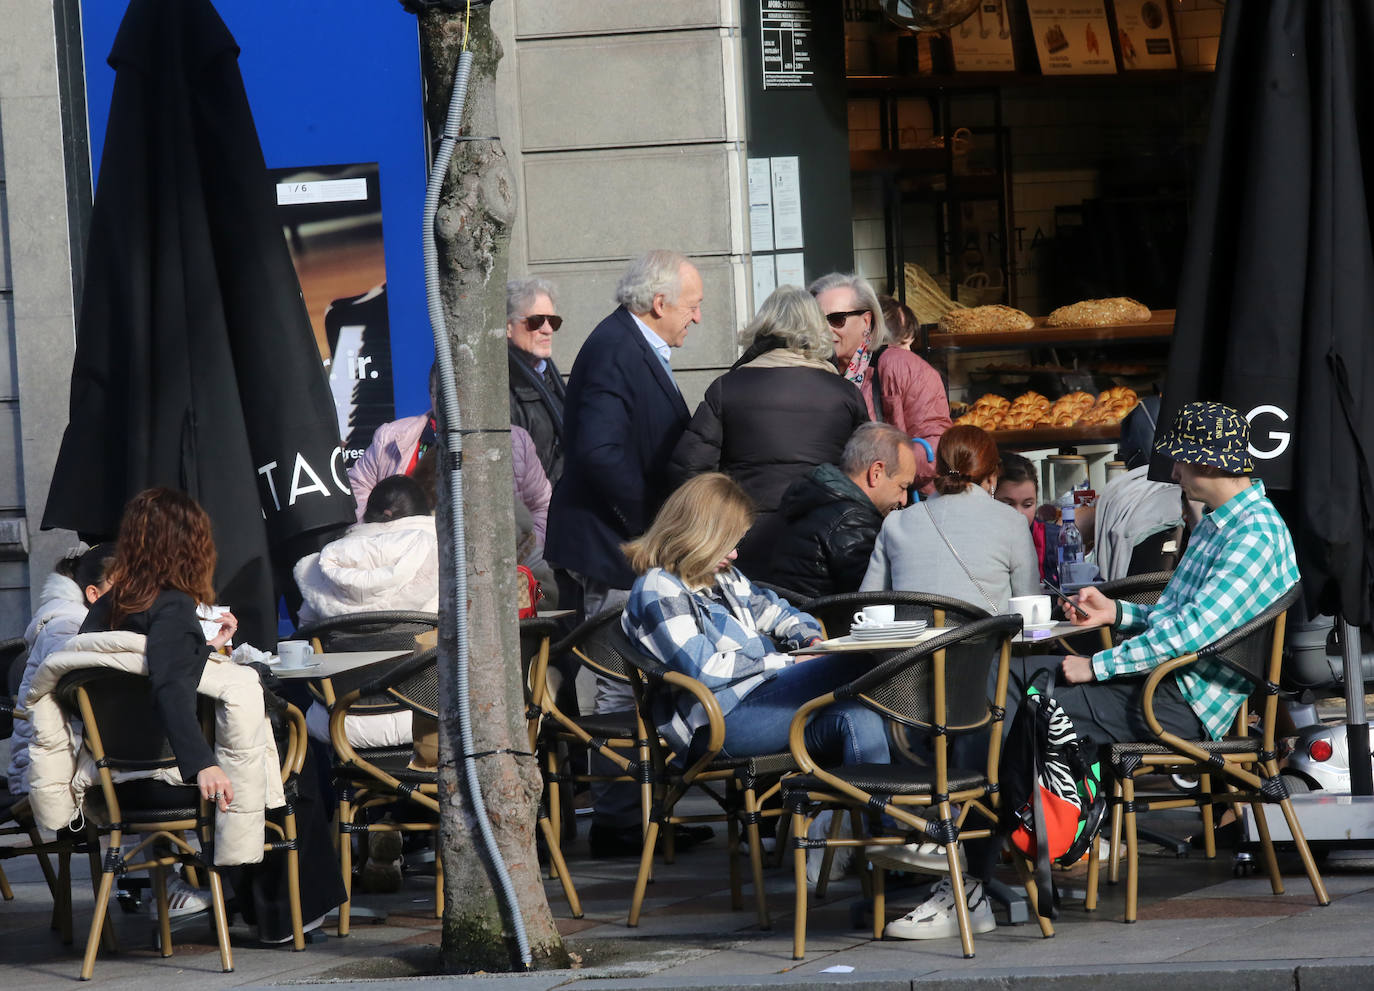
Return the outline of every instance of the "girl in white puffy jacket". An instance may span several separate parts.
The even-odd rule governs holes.
[[[438,613],[438,552],[434,518],[429,515],[428,502],[420,486],[409,477],[398,475],[383,479],[371,492],[363,522],[350,528],[343,536],[297,562],[292,572],[303,598],[299,616],[303,624],[353,613],[404,610]],[[410,710],[392,713],[345,717],[345,732],[354,746],[373,747],[405,745],[412,741]],[[317,702],[306,714],[311,737],[328,742],[328,711]]]
[[[28,649],[25,667],[15,699],[22,705],[36,672],[45,658],[66,645],[67,641],[77,634],[91,604],[107,590],[109,585],[105,578],[106,565],[115,552],[113,542],[97,545],[80,554],[73,554],[60,561],[45,581],[39,605],[24,634]],[[28,719],[15,719],[7,775],[11,796],[28,795],[29,747],[32,737],[32,725]]]

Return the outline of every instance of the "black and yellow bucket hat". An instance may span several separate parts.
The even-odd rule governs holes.
[[[1154,445],[1155,453],[1186,464],[1207,465],[1235,474],[1246,474],[1254,472],[1254,465],[1249,453],[1248,423],[1237,411],[1219,402],[1196,401],[1185,404],[1177,413],[1169,429]]]

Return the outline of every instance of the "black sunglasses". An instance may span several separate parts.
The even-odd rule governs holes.
[[[830,326],[837,329],[843,327],[847,320],[851,317],[865,314],[871,311],[867,308],[863,308],[846,311],[838,311],[825,314],[826,319]]]
[[[538,331],[544,324],[547,321],[553,331],[558,331],[562,324],[563,318],[557,315],[535,314],[530,314],[523,319],[530,331]]]

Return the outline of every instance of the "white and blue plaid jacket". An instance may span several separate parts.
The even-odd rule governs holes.
[[[818,620],[753,584],[735,568],[715,574],[713,585],[692,591],[679,578],[660,568],[653,568],[637,579],[632,588],[622,618],[622,628],[633,641],[673,670],[699,680],[715,694],[723,713],[728,715],[753,689],[796,660],[778,647],[801,647],[822,635]],[[708,723],[704,709],[688,695],[680,694],[674,706],[654,713],[658,730],[679,753],[685,753],[696,730]]]

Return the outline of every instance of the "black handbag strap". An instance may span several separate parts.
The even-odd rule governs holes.
[[[870,374],[870,385],[873,408],[873,421],[880,423],[885,422],[883,414],[881,383],[879,368],[879,360],[888,346],[883,344],[871,355],[869,367]]]

